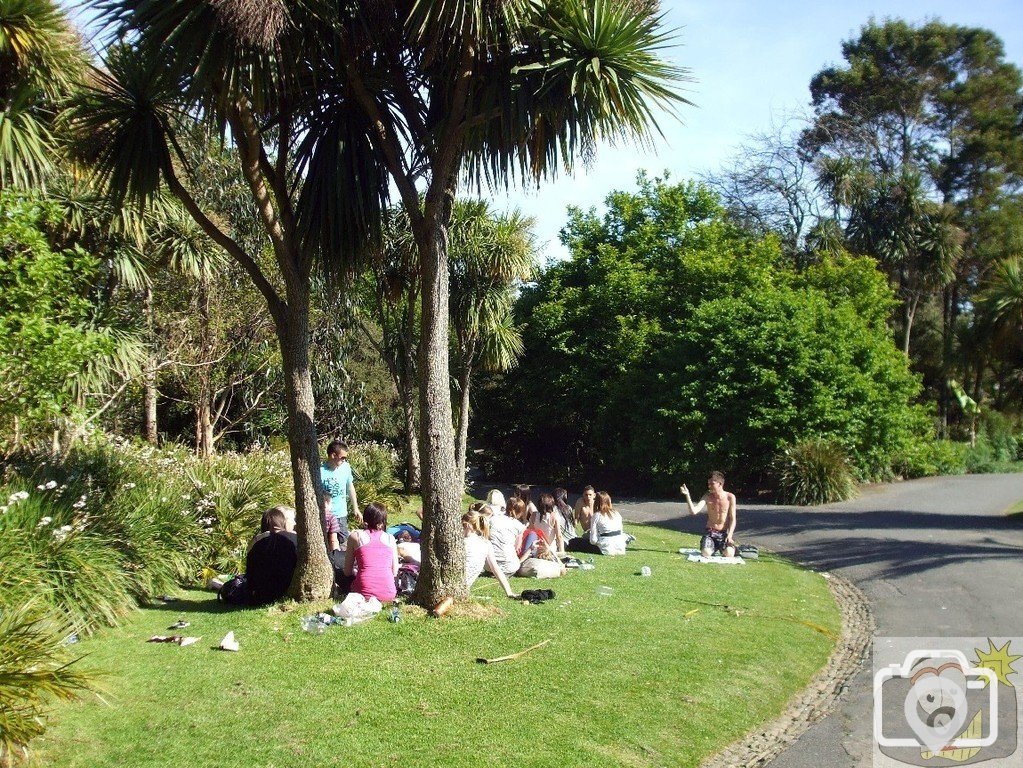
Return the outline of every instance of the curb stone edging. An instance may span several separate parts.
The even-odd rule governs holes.
[[[842,633],[826,664],[811,680],[808,686],[791,699],[782,714],[701,763],[701,768],[733,768],[738,765],[753,768],[764,766],[793,744],[803,733],[833,710],[846,691],[847,683],[860,668],[869,650],[876,624],[867,599],[861,590],[848,580],[832,573],[822,573],[840,610],[842,621]]]

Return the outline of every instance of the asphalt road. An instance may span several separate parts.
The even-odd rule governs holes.
[[[930,478],[889,485],[868,486],[855,501],[812,508],[738,504],[737,541],[766,547],[816,570],[837,572],[860,587],[869,599],[877,622],[878,637],[933,636],[1023,636],[1023,600],[1023,518],[1007,519],[1003,512],[1023,498],[1023,474]],[[835,711],[806,732],[794,745],[771,763],[772,768],[841,768],[871,765],[871,673],[866,664]],[[626,520],[651,523],[694,534],[702,532],[704,516],[681,518],[682,500],[652,501],[621,499],[615,504]],[[689,487],[701,487],[694,479]]]

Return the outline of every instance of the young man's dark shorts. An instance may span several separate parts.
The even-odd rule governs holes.
[[[710,549],[725,556],[728,537],[727,531],[723,530],[719,531],[710,529],[707,529],[701,540],[700,546],[701,552]]]

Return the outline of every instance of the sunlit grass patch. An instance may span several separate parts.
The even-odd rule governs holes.
[[[228,611],[205,592],[184,592],[180,602],[146,608],[118,627],[80,644],[90,666],[105,671],[108,706],[94,701],[59,706],[53,728],[36,743],[47,765],[239,766],[354,765],[450,766],[693,765],[777,713],[828,658],[840,619],[823,578],[774,557],[735,567],[689,564],[675,551],[696,539],[652,527],[630,526],[638,537],[634,551],[622,558],[596,558],[596,569],[545,582],[513,579],[513,589],[553,588],[557,598],[539,606],[508,601],[492,579],[480,579],[472,592],[475,602],[439,620],[412,606],[402,608],[402,622],[390,624],[383,615],[354,627],[329,627],[323,635],[304,634],[299,625],[306,606]],[[180,617],[192,623],[182,632],[203,637],[191,647],[144,643]],[[512,661],[486,665],[475,661],[518,652],[546,640],[550,642]],[[234,631],[242,650],[230,654],[213,649],[228,630]],[[650,578],[636,575],[644,564],[653,569]],[[598,586],[611,586],[611,596],[598,595]]]

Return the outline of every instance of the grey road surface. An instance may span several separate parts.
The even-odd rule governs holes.
[[[737,540],[769,548],[816,570],[837,572],[858,585],[868,597],[877,621],[877,636],[1023,636],[1023,519],[1005,517],[1005,511],[1023,498],[1023,474],[929,478],[890,485],[868,486],[856,500],[814,508],[746,505],[739,499]],[[771,763],[772,768],[841,768],[871,765],[871,710],[870,671],[865,664],[835,711],[804,734],[794,745]],[[648,501],[621,499],[616,505],[626,520],[651,523],[694,534],[702,532],[703,516],[682,518],[682,500]],[[702,485],[694,477],[688,481],[693,492]]]

